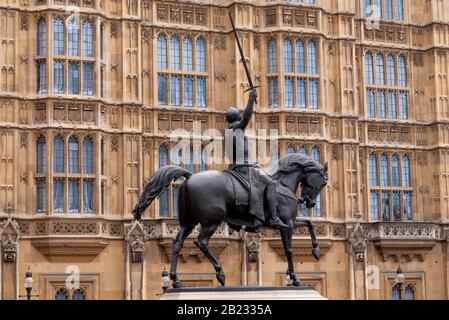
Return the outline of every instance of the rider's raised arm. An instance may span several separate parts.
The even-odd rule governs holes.
[[[257,98],[257,93],[255,89],[252,89],[250,92],[249,99],[246,107],[244,111],[242,119],[239,124],[238,128],[244,130],[247,126],[252,116],[254,103]]]

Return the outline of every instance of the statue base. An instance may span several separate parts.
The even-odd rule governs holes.
[[[226,286],[222,287],[191,287],[167,289],[165,294],[161,296],[160,300],[328,300],[310,287],[305,286],[299,287],[290,286],[280,287],[264,287],[250,286],[246,287],[242,286]]]

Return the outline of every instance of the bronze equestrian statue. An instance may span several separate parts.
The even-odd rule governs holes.
[[[251,118],[257,95],[237,36],[237,42],[250,86],[251,93],[242,118],[238,109],[232,108],[225,113],[228,124],[227,139],[231,138],[233,143],[227,143],[231,150],[226,150],[230,165],[228,169],[222,172],[211,170],[193,174],[179,166],[164,166],[154,174],[146,185],[133,211],[134,220],[139,221],[143,213],[155,198],[172,182],[182,177],[186,179],[179,189],[178,210],[180,230],[173,242],[170,276],[173,282],[173,288],[182,287],[177,275],[177,258],[183,246],[184,241],[197,225],[201,226],[199,236],[193,242],[208,257],[216,271],[216,276],[221,285],[225,285],[225,275],[219,261],[208,247],[209,240],[219,226],[224,222],[237,231],[244,227],[247,232],[259,232],[265,227],[279,229],[288,263],[288,273],[294,286],[300,286],[301,282],[295,275],[293,266],[292,237],[294,229],[303,226],[307,226],[312,242],[312,254],[317,260],[321,256],[312,221],[297,219],[298,205],[304,203],[308,209],[315,206],[317,196],[328,181],[328,164],[322,166],[310,157],[298,154],[290,154],[280,159],[268,174],[249,160],[247,139],[243,132]],[[301,192],[299,200],[295,197],[300,184]],[[243,147],[243,155],[239,154],[239,146]],[[232,27],[236,35],[236,31],[231,17]]]

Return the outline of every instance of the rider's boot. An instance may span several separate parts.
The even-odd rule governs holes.
[[[270,218],[267,223],[269,227],[278,228],[289,228],[289,226],[283,223],[280,219],[277,212],[276,203],[275,192],[269,192],[272,190],[266,190],[268,191],[266,194],[267,206],[269,210],[270,216],[269,214]]]

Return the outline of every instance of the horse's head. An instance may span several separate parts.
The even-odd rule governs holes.
[[[328,179],[328,166],[326,162],[321,169],[313,169],[306,172],[300,182],[301,184],[301,195],[299,201],[302,205],[304,202],[307,208],[313,208],[316,203],[316,199],[320,193],[323,187],[327,185]]]

